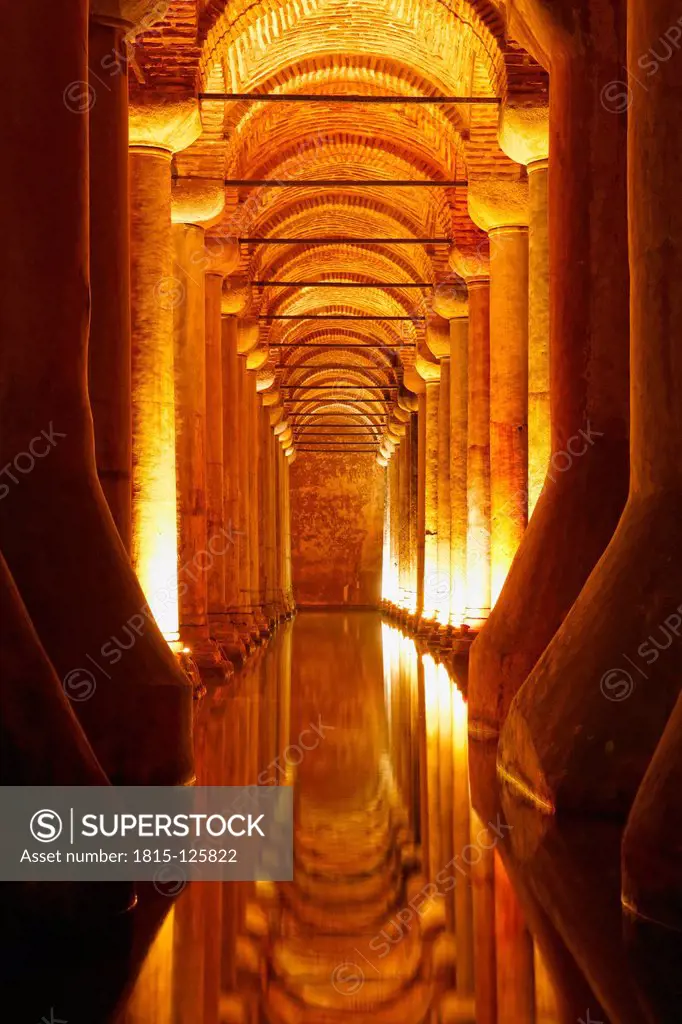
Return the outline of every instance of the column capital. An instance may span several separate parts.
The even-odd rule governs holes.
[[[171,196],[171,219],[173,224],[184,224],[202,226],[209,226],[220,220],[225,204],[225,188],[222,180],[202,178],[178,178],[173,180]]]
[[[240,252],[238,243],[232,239],[212,238],[206,238],[204,246],[204,269],[206,274],[218,277],[222,280],[240,265]],[[222,291],[221,294],[221,314],[225,314],[222,305]]]
[[[262,403],[264,407],[274,407],[281,406],[281,394],[278,386],[275,385],[262,394]]]
[[[476,226],[488,233],[501,228],[527,228],[529,221],[529,200],[527,179],[506,179],[499,176],[470,182],[468,190],[468,209],[470,217]]]
[[[425,389],[424,380],[414,366],[405,367],[403,375],[403,381],[405,389],[410,393],[409,395],[399,394],[398,399],[402,404],[402,408],[408,408],[412,411],[417,411],[418,401],[413,398],[414,395],[419,395],[423,393]]]
[[[241,316],[249,307],[252,296],[251,287],[247,279],[242,276],[227,276],[223,282],[221,308],[222,316]]]
[[[275,428],[282,420],[284,416],[284,409],[281,403],[270,406],[264,406],[265,408],[269,408],[269,422],[271,427]]]
[[[448,255],[449,264],[453,271],[465,281],[469,290],[474,283],[489,282],[490,271],[489,244],[487,237],[476,247],[462,247],[452,246]]]
[[[448,321],[468,318],[468,297],[466,283],[462,280],[444,281],[437,285],[433,292],[432,301],[432,307],[438,315]]]
[[[549,108],[547,100],[539,102],[535,98],[524,102],[505,102],[501,109],[498,130],[498,141],[501,149],[509,158],[518,163],[530,168],[534,165],[549,160]]]
[[[262,369],[257,373],[256,389],[261,399],[261,405],[266,406],[265,398],[275,383],[276,377],[275,372],[271,369]]]
[[[425,335],[426,343],[431,354],[439,361],[444,358],[449,358],[450,354],[450,339],[449,324],[448,320],[440,316],[430,316],[427,322]]]
[[[417,351],[415,362],[415,369],[425,383],[425,385],[429,383],[438,383],[440,380],[440,366],[438,362]],[[449,336],[448,338],[448,353],[449,351]]]
[[[257,344],[255,348],[251,349],[246,356],[246,367],[248,371],[260,371],[268,360],[270,353],[269,346]],[[257,388],[258,379],[256,379],[256,390]]]
[[[239,355],[246,357],[253,350],[257,347],[259,339],[259,323],[257,318],[251,317],[249,318],[239,318],[237,324],[237,350]]]
[[[173,96],[145,91],[141,99],[131,99],[129,110],[129,144],[131,148],[148,148],[167,151],[170,155],[190,147],[201,135],[202,125],[198,100],[195,96]]]

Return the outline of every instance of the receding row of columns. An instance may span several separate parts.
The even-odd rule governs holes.
[[[2,491],[2,599],[19,625],[10,643],[2,697],[8,699],[6,749],[15,751],[3,780],[22,784],[36,776],[22,751],[21,722],[33,720],[45,776],[55,784],[102,779],[128,784],[185,784],[193,781],[192,702],[200,674],[206,682],[225,682],[243,653],[292,610],[287,467],[294,454],[289,437],[275,437],[264,400],[271,383],[258,374],[263,361],[230,346],[235,316],[225,309],[225,276],[237,267],[238,253],[231,243],[216,246],[204,235],[224,206],[223,182],[200,182],[188,192],[172,182],[172,158],[201,135],[199,104],[192,95],[130,101],[125,33],[144,5],[76,2],[64,13],[29,1],[9,18],[7,72],[46,129],[30,131],[18,108],[2,173],[5,193],[13,196],[6,227],[22,239],[30,260],[4,254],[3,379],[12,385],[0,403],[2,459],[11,474]],[[32,714],[29,700],[60,710],[52,722]],[[25,685],[25,672],[39,663],[32,688]],[[31,472],[11,470],[31,458]]]
[[[680,645],[682,606],[679,599],[680,397],[678,250],[680,218],[670,205],[679,146],[679,90],[673,61],[659,61],[644,86],[637,76],[643,60],[666,35],[675,13],[665,0],[646,6],[590,0],[568,30],[560,2],[555,15],[536,17],[530,7],[514,17],[552,73],[549,163],[535,115],[506,105],[501,109],[501,147],[528,170],[518,181],[470,182],[469,207],[473,220],[489,234],[490,257],[458,251],[451,260],[469,291],[467,479],[460,478],[463,425],[454,415],[453,358],[429,338],[415,365],[424,382],[419,401],[418,527],[424,536],[414,615],[399,591],[384,595],[388,605],[440,643],[456,620],[457,508],[467,494],[467,598],[463,624],[479,627],[468,667],[469,731],[472,738],[499,739],[498,772],[511,792],[548,815],[567,810],[629,820],[624,849],[627,905],[631,911],[680,927],[679,866],[673,865],[666,808],[680,777]],[[450,375],[449,489],[443,443],[443,381]],[[445,509],[450,509],[451,577],[444,581],[437,533],[447,536]],[[620,81],[628,64],[628,109],[608,101],[608,86]],[[441,594],[428,591],[433,572]]]
[[[407,386],[423,392],[423,485],[417,496],[423,511],[423,574],[415,609],[399,588],[383,595],[391,604],[418,616],[421,631],[449,647],[454,629],[470,638],[484,626],[500,594],[544,482],[550,454],[549,357],[549,271],[547,193],[548,149],[547,110],[534,107],[530,121],[506,109],[501,120],[500,143],[508,154],[528,169],[514,179],[489,179],[469,183],[469,208],[473,221],[487,233],[487,243],[476,250],[452,249],[451,262],[457,280],[436,286],[425,347],[418,351],[414,374],[406,374]]]

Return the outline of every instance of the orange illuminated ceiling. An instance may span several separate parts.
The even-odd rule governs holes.
[[[162,25],[137,41],[137,91],[199,92],[204,130],[201,140],[174,159],[175,175],[225,179],[226,205],[222,221],[211,227],[210,236],[241,239],[241,273],[253,283],[249,317],[292,317],[260,320],[260,343],[269,347],[269,357],[261,372],[264,383],[274,372],[299,448],[327,442],[320,432],[325,425],[351,448],[381,435],[397,400],[404,373],[424,343],[434,287],[454,277],[447,263],[450,244],[479,247],[486,242],[467,215],[466,181],[492,174],[516,177],[526,172],[503,155],[497,144],[498,103],[510,93],[545,91],[546,75],[521,49],[504,41],[502,21],[491,4],[480,0],[230,0],[194,0],[172,0]],[[204,98],[228,93],[384,97],[474,98],[474,103],[255,102],[251,100]],[[448,187],[387,186],[386,182],[458,182]],[[276,238],[291,240],[284,244],[267,244]]]

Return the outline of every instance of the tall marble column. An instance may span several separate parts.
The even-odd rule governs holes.
[[[450,605],[452,586],[450,573],[451,563],[451,513],[450,490],[450,379],[451,367],[449,354],[440,360],[441,377],[440,382],[438,414],[438,597],[439,604],[438,613],[441,635],[450,628]]]
[[[554,637],[612,536],[624,507],[629,477],[628,450],[628,235],[626,205],[626,111],[609,105],[609,86],[622,79],[625,47],[624,0],[588,0],[567,30],[563,15],[573,17],[571,5],[561,0],[555,15],[543,19],[539,4],[528,5],[531,32],[543,64],[552,68],[550,106],[549,220],[551,345],[550,350],[552,452],[546,481],[495,610],[472,652],[469,680],[470,720],[498,732],[514,696]]]
[[[246,375],[244,385],[244,397],[248,443],[248,456],[246,461],[247,505],[249,540],[249,596],[256,634],[261,640],[266,639],[270,632],[268,623],[264,613],[264,598],[261,585],[261,561],[264,557],[263,503],[261,499],[259,483],[263,454],[259,427],[260,421],[260,403],[256,386],[256,372],[262,365],[258,349],[253,349],[245,358]]]
[[[467,349],[468,374],[466,463],[467,523],[466,554],[466,581],[467,601],[464,622],[474,634],[484,626],[490,613],[491,595],[490,536],[491,532],[490,473],[490,287],[487,251],[469,252],[453,249],[450,255],[451,267],[466,281],[469,298],[469,311]]]
[[[138,24],[152,24],[158,4],[151,0],[141,3],[130,0],[91,0],[88,47],[89,83],[80,100],[89,107],[89,140],[91,317],[88,371],[88,389],[95,430],[95,454],[99,479],[123,544],[129,552],[131,546],[132,486],[131,334],[130,319],[130,212],[128,158],[128,57],[126,37]]]
[[[284,476],[285,498],[285,511],[284,518],[285,540],[286,594],[290,613],[294,613],[296,609],[295,597],[293,589],[292,558],[291,531],[291,508],[290,485],[290,468],[296,457],[296,451],[293,445],[285,450]]]
[[[180,293],[173,272],[173,249],[171,219],[171,161],[173,153],[184,149],[197,139],[200,127],[194,101],[180,101],[162,106],[130,106],[131,270],[133,478],[132,561],[153,614],[168,641],[179,645],[177,505],[176,478],[174,371],[173,312]]]
[[[223,493],[226,527],[232,539],[224,558],[225,610],[224,623],[221,632],[224,642],[239,651],[251,649],[252,640],[247,625],[247,566],[249,541],[242,469],[245,469],[243,450],[247,445],[244,428],[245,424],[242,407],[242,377],[245,370],[240,355],[245,353],[251,343],[240,328],[240,315],[244,313],[250,302],[250,290],[244,280],[233,276],[224,279],[221,304],[222,318],[223,450]],[[253,346],[257,340],[257,334],[253,339]]]
[[[499,131],[500,146],[511,159],[527,168],[528,178],[529,212],[529,323],[528,346],[528,518],[532,514],[545,481],[551,453],[550,366],[549,351],[550,330],[549,311],[549,234],[548,211],[549,112],[546,103],[515,105],[508,101],[502,108]]]
[[[207,481],[206,302],[205,267],[210,258],[206,248],[203,225],[220,217],[224,204],[224,188],[221,182],[198,179],[178,179],[172,191],[173,291],[174,372],[178,541],[179,632],[182,645],[190,650],[204,681],[216,684],[225,683],[233,674],[232,666],[211,634],[208,616],[208,577],[214,562],[213,549],[224,550],[223,537],[208,534]]]
[[[437,389],[427,383],[427,430],[429,425],[428,410],[437,401],[436,422],[436,479],[434,496],[435,504],[436,541],[435,570],[426,584],[430,592],[430,601],[438,629],[434,637],[439,639],[448,630],[450,609],[450,423],[450,346],[448,321],[440,316],[431,316],[427,322],[426,341],[429,351],[437,361],[438,377]]]
[[[2,367],[0,390],[0,522],[4,558],[46,654],[57,673],[103,770],[114,783],[183,785],[193,777],[191,738],[192,690],[147,611],[145,597],[132,570],[97,477],[93,429],[87,387],[90,262],[87,108],[78,104],[87,83],[88,10],[85,1],[59,6],[30,1],[14,6],[2,25],[7,49],[2,65],[3,89],[23,99],[7,107],[7,141],[0,166],[1,193],[11,198],[3,214],[7,235],[19,239],[30,259],[18,259],[16,247],[5,246],[0,254],[3,301],[0,307]],[[40,301],[36,301],[36,281],[40,281]]]
[[[464,622],[467,604],[467,476],[468,370],[468,302],[464,282],[441,284],[434,292],[433,309],[449,321],[449,425],[449,479],[450,542],[449,547],[450,570],[449,574],[450,594],[449,622],[451,627],[459,627]]]
[[[490,236],[490,456],[491,478],[491,596],[493,607],[501,590],[527,524],[528,434],[528,190],[526,182],[494,180],[471,183],[469,190],[469,211],[473,221]]]
[[[230,498],[230,476],[226,468],[226,458],[230,459],[229,432],[225,431],[226,419],[237,416],[234,407],[234,389],[236,385],[237,354],[235,333],[237,320],[222,316],[223,276],[234,263],[234,255],[227,246],[219,245],[213,249],[209,246],[212,271],[206,275],[206,335],[207,471],[207,530],[210,544],[212,538],[217,538],[210,549],[213,557],[208,569],[208,616],[211,635],[215,637],[225,655],[237,666],[243,663],[246,650],[229,615],[235,604],[232,588],[236,583],[236,546],[238,542],[236,516]]]
[[[438,479],[439,467],[438,460],[439,450],[438,413],[440,393],[440,368],[439,363],[418,353],[415,365],[425,384],[423,427],[424,433],[423,486],[424,527],[423,594],[422,623],[427,632],[431,630],[438,610]]]

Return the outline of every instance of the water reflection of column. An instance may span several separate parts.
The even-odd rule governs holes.
[[[517,1024],[521,1021],[534,1021],[535,989],[533,963],[533,940],[526,926],[524,916],[500,855],[496,850],[494,873],[495,907],[495,940],[496,950],[498,1009],[497,1024]]]
[[[476,1024],[497,1024],[497,980],[495,934],[495,895],[494,840],[472,807],[471,814],[471,841],[481,853],[481,857],[471,866],[471,878],[473,894],[473,908]]]
[[[439,697],[440,681],[437,667],[431,655],[423,655],[426,739],[427,746],[426,757],[426,772],[429,851],[428,861],[425,861],[427,879],[433,880],[447,861],[444,856],[445,848],[442,820],[441,792],[439,767],[440,741],[440,730],[439,726],[440,708]]]
[[[417,697],[419,730],[418,735],[419,795],[419,831],[423,874],[427,875],[430,862],[430,846],[428,788],[428,749],[426,723],[425,671],[423,658],[418,655],[416,660],[417,682]]]
[[[152,1021],[156,1024],[173,1024],[172,987],[172,979],[174,968],[174,958],[173,941],[175,926],[175,907],[171,908],[152,943],[121,1018],[121,1024],[148,1024]]]
[[[454,689],[452,696],[452,723],[454,770],[453,797],[453,852],[458,864],[462,862],[462,851],[469,844],[471,834],[468,759],[467,712],[461,691]],[[456,874],[457,883],[454,892],[454,908],[456,943],[457,991],[460,996],[471,996],[474,991],[473,917],[472,881],[470,875]]]
[[[221,987],[222,955],[221,943],[217,940],[222,930],[222,891],[226,884],[217,881],[206,881],[195,887],[201,891],[204,903],[204,943],[205,949],[204,972],[204,1013],[203,1024],[220,1024],[219,1012]],[[218,704],[206,717],[206,773],[198,778],[202,785],[224,786],[225,737],[227,724],[224,705]]]
[[[441,872],[452,860],[454,855],[453,844],[453,788],[454,776],[452,714],[453,685],[444,666],[439,663],[437,671],[438,715],[438,745],[437,756],[439,775],[439,803],[440,819],[438,825],[441,835],[441,861],[436,871]],[[454,933],[455,924],[454,901],[450,898],[445,901],[446,925],[449,932]]]

